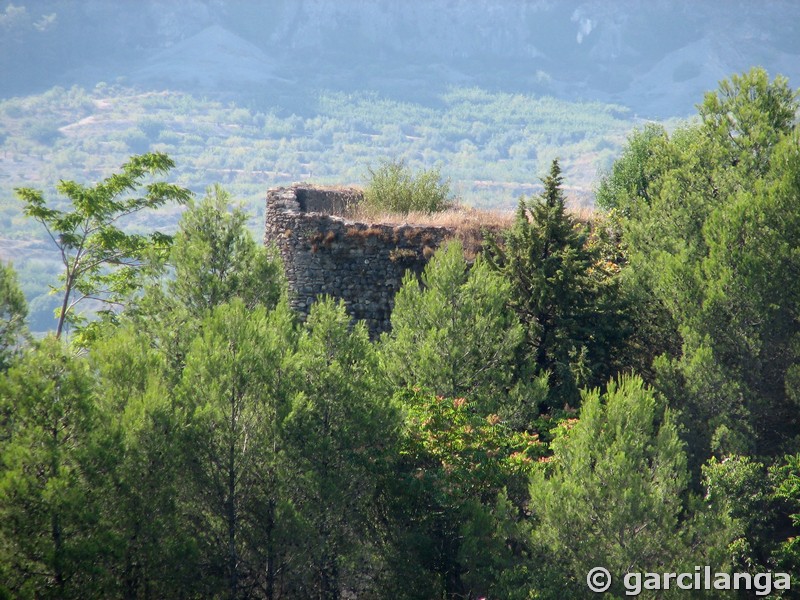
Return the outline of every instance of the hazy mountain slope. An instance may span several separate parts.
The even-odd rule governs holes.
[[[699,91],[714,88],[719,77],[760,63],[774,74],[780,71],[794,82],[800,79],[800,41],[793,30],[800,19],[800,3],[784,0],[754,3],[746,0],[576,1],[428,0],[278,0],[268,3],[203,0],[147,0],[140,2],[57,0],[19,1],[19,5],[0,4],[0,95],[7,96],[78,82],[88,86],[100,81],[144,81],[182,87],[188,91],[236,93],[255,91],[287,104],[310,89],[378,89],[391,95],[423,99],[451,84],[472,85],[507,91],[550,94],[573,100],[602,100],[625,104],[642,116],[663,117],[690,113]],[[280,88],[270,97],[271,75],[297,82],[293,89]]]
[[[128,76],[131,83],[168,86],[177,84],[182,86],[217,89],[223,89],[229,85],[264,86],[277,79],[273,74],[277,63],[258,47],[218,25],[211,25],[190,37],[150,56],[142,67],[136,69]]]

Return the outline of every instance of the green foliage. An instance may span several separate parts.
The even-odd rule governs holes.
[[[416,390],[401,392],[399,400],[405,408],[407,431],[403,451],[417,467],[412,477],[430,486],[437,502],[446,504],[453,508],[462,505],[467,498],[489,501],[515,477],[529,473],[533,463],[545,454],[546,448],[535,433],[519,432],[509,427],[498,414],[476,411],[474,405],[465,398],[450,398]]]
[[[800,454],[785,456],[782,462],[770,468],[770,476],[773,498],[782,503],[784,514],[788,514],[792,527],[791,531],[787,533],[782,532],[783,539],[779,538],[779,546],[775,553],[779,565],[794,573],[800,565],[800,538],[796,535],[800,522]]]
[[[729,542],[725,548],[725,562],[736,570],[755,574],[769,569],[769,556],[773,550],[770,532],[776,529],[776,513],[773,509],[769,478],[764,465],[746,456],[727,456],[722,461],[713,456],[702,468],[703,480],[706,491],[706,500],[716,513],[722,517],[718,527],[724,529]]]
[[[392,318],[392,331],[383,338],[383,368],[393,386],[419,385],[439,395],[450,397],[468,397],[481,412],[517,413],[517,421],[534,417],[537,390],[523,384],[524,376],[518,371],[516,362],[525,335],[515,314],[507,308],[510,286],[490,270],[485,262],[479,258],[470,269],[462,255],[461,243],[453,241],[437,251],[422,273],[421,284],[411,272],[407,274],[396,297]]]
[[[797,570],[800,495],[796,405],[800,397],[799,251],[800,141],[794,122],[797,100],[785,83],[756,70],[727,82],[699,108],[702,121],[670,134],[651,126],[631,136],[629,149],[600,185],[611,215],[583,228],[567,215],[559,163],[554,162],[541,195],[522,202],[512,231],[469,266],[456,242],[438,250],[419,280],[409,274],[396,298],[392,331],[373,344],[363,324],[353,324],[342,303],[319,300],[301,327],[290,312],[280,262],[251,239],[241,210],[228,211],[229,195],[218,186],[184,212],[174,244],[124,219],[168,200],[189,201],[186,189],[143,180],[172,166],[164,154],[135,157],[117,174],[92,187],[62,181],[65,205],[46,206],[42,191],[20,190],[29,215],[41,222],[64,254],[66,320],[74,294],[125,303],[120,312],[91,331],[89,352],[79,358],[51,335],[37,344],[22,344],[25,308],[12,270],[0,267],[0,596],[27,598],[447,598],[577,598],[587,596],[586,572],[601,564],[615,576],[612,594],[624,595],[621,576],[632,571],[691,572],[696,564],[737,571]],[[324,119],[280,118],[238,110],[228,116],[243,132],[255,118],[260,129],[298,137],[298,150],[310,154],[335,141],[339,130]],[[471,139],[493,142],[484,126],[501,108],[492,94],[461,90],[443,99],[452,115],[483,115],[466,135],[448,121],[447,140],[469,153]],[[386,104],[351,121],[370,134],[403,140],[416,113],[413,105]],[[153,118],[138,125],[152,136],[174,128],[159,110],[192,110],[184,96],[148,96]],[[47,99],[90,111],[85,94],[60,89]],[[622,281],[637,332],[626,339],[618,281]],[[656,383],[658,394],[637,375],[624,375],[602,387],[607,373],[636,367]],[[531,157],[532,149],[512,138],[508,155]],[[22,99],[0,105],[0,115],[16,114]],[[23,139],[11,128],[6,145]],[[244,134],[227,149],[242,151]]]
[[[298,515],[304,531],[295,568],[305,575],[303,585],[311,591],[312,597],[330,599],[339,598],[346,582],[371,588],[370,580],[359,580],[360,565],[373,561],[373,554],[379,547],[380,538],[377,532],[381,522],[374,503],[381,484],[392,474],[388,471],[390,454],[395,447],[399,426],[399,418],[377,378],[377,358],[363,322],[352,328],[343,304],[324,297],[313,305],[298,345],[297,366],[303,375],[286,421],[286,432],[294,476],[290,485],[293,502],[303,509]]]
[[[157,232],[147,236],[126,233],[119,227],[119,220],[143,210],[157,208],[171,201],[185,203],[191,195],[189,191],[173,184],[158,182],[146,184],[143,197],[132,196],[142,185],[147,175],[164,175],[175,165],[166,155],[155,153],[132,157],[120,171],[92,187],[88,187],[73,181],[61,181],[57,187],[58,191],[69,199],[71,210],[67,212],[48,206],[41,191],[30,188],[17,188],[16,193],[23,202],[25,215],[42,224],[60,253],[63,266],[62,285],[57,289],[64,295],[57,316],[56,338],[60,338],[66,322],[80,323],[73,308],[80,302],[87,299],[117,304],[124,300],[136,288],[136,274],[145,262],[146,254],[154,250],[164,251],[172,240],[167,236]]]
[[[637,377],[625,376],[609,384],[607,393],[601,395],[597,390],[585,393],[580,418],[562,422],[559,433],[552,444],[553,457],[532,475],[530,486],[530,507],[535,519],[534,540],[551,559],[543,570],[556,569],[560,586],[543,597],[564,597],[566,589],[570,597],[586,596],[585,576],[592,568],[601,565],[616,575],[611,591],[619,595],[624,594],[619,575],[630,572],[678,570],[680,565],[693,565],[694,553],[684,517],[684,497],[689,480],[685,447],[681,441],[672,411],[666,408],[663,401]]]
[[[150,265],[142,277],[143,293],[130,302],[121,317],[121,322],[129,324],[150,337],[151,344],[161,352],[167,365],[166,374],[170,386],[178,385],[190,345],[199,332],[204,318],[218,306],[238,299],[249,309],[262,308],[273,309],[285,299],[287,292],[282,267],[272,250],[257,246],[245,224],[241,211],[228,212],[228,194],[220,188],[215,188],[198,204],[191,202],[183,215],[168,257]]]
[[[601,179],[596,194],[596,203],[605,210],[617,209],[625,214],[630,211],[630,205],[637,201],[650,204],[650,186],[654,178],[652,161],[657,145],[666,139],[666,133],[662,125],[648,124],[644,128],[634,130],[629,136],[625,147],[620,157],[615,160],[610,173],[605,174]]]
[[[283,268],[275,253],[256,244],[246,226],[246,215],[239,209],[229,212],[230,195],[217,184],[208,190],[205,198],[198,204],[189,202],[187,211],[183,214],[170,256],[170,261],[175,267],[175,279],[169,285],[172,295],[192,313],[199,315],[238,296],[250,308],[260,305],[274,308],[284,293]]]
[[[795,124],[800,106],[798,93],[790,88],[786,77],[778,76],[770,82],[767,72],[761,68],[755,68],[741,75],[734,74],[728,79],[721,81],[717,91],[706,93],[703,103],[697,107],[704,127],[728,152],[726,163],[738,167],[751,176],[764,175],[769,168],[771,151],[781,139],[784,133],[790,131]]]
[[[28,311],[24,296],[19,287],[15,271],[11,265],[7,265],[0,262],[0,373],[6,370],[15,356],[21,348],[22,342],[28,334],[25,321]]]
[[[800,333],[798,316],[797,253],[791,241],[800,236],[800,216],[795,199],[800,188],[800,162],[796,126],[797,96],[780,76],[771,82],[762,68],[722,82],[718,91],[708,94],[699,109],[702,122],[676,131],[671,137],[655,132],[634,137],[626,157],[647,180],[646,189],[628,186],[624,168],[605,180],[619,211],[631,269],[626,281],[631,297],[638,300],[634,321],[645,333],[634,338],[651,344],[651,351],[668,353],[657,364],[656,384],[683,409],[691,442],[693,471],[712,453],[720,457],[730,453],[780,454],[792,447],[796,421],[796,404],[789,392],[798,359],[796,341]]]
[[[0,412],[3,428],[0,438],[0,561],[5,593],[22,598],[79,598],[94,594],[95,584],[103,577],[94,571],[103,564],[102,540],[105,534],[103,523],[96,521],[90,474],[94,461],[102,460],[93,444],[93,435],[103,427],[92,399],[93,380],[84,362],[70,355],[58,340],[48,337],[31,350],[0,379]]]
[[[434,109],[422,103],[395,102],[373,93],[322,92],[302,114],[294,108],[275,107],[276,97],[273,93],[260,111],[232,103],[228,104],[183,93],[151,94],[111,84],[88,90],[54,88],[43,94],[0,100],[0,129],[8,134],[0,152],[5,157],[9,184],[0,194],[0,212],[13,220],[5,235],[17,239],[48,241],[45,231],[26,223],[11,190],[16,186],[36,187],[54,195],[53,182],[66,177],[88,185],[109,175],[136,149],[166,152],[174,161],[173,182],[199,193],[218,182],[243,202],[251,232],[261,230],[265,181],[275,186],[303,180],[324,183],[356,182],[363,178],[364,165],[377,164],[382,156],[401,157],[415,174],[442,164],[441,175],[468,205],[504,208],[516,194],[528,193],[529,177],[558,153],[582,196],[587,198],[597,169],[610,160],[631,124],[622,107],[595,103],[570,103],[552,98],[455,88],[448,91]],[[50,268],[61,263],[57,249],[41,257],[22,251],[12,255],[34,317],[30,327],[38,333],[49,329],[49,288],[36,280],[37,263],[44,258]],[[29,139],[28,132],[31,124],[52,122],[67,132],[46,146]],[[178,211],[160,210],[157,217],[161,231],[172,232],[178,219]],[[131,217],[128,232],[149,228],[149,216]]]
[[[549,174],[543,181],[546,190],[538,197],[530,200],[521,199],[513,227],[504,234],[504,244],[490,241],[487,256],[489,264],[511,284],[511,305],[524,325],[536,375],[549,374],[551,391],[548,401],[550,406],[576,405],[579,400],[578,386],[600,383],[612,365],[608,355],[612,344],[621,333],[620,308],[616,298],[615,265],[600,260],[596,247],[588,246],[586,230],[567,213],[559,163],[554,160]]]
[[[383,161],[376,170],[368,166],[367,183],[364,192],[364,201],[369,208],[377,212],[386,212],[405,213],[412,212],[435,213],[449,208],[452,204],[449,194],[449,181],[442,182],[439,168],[424,170],[414,174],[403,160]]]
[[[91,365],[96,375],[96,405],[105,417],[103,436],[103,470],[93,483],[93,494],[100,500],[100,514],[111,530],[103,550],[113,558],[114,579],[104,591],[105,597],[139,596],[146,591],[160,597],[190,596],[203,589],[196,535],[185,517],[186,505],[180,502],[186,486],[181,455],[179,414],[175,411],[176,402],[169,390],[166,361],[162,352],[152,346],[152,338],[127,324],[119,327],[111,335],[94,341],[91,351]]]
[[[276,588],[276,573],[284,569],[275,541],[281,534],[278,505],[286,499],[281,463],[284,446],[282,426],[290,409],[289,389],[293,343],[292,318],[285,303],[268,314],[263,306],[251,309],[238,299],[215,308],[203,322],[202,333],[191,345],[176,396],[185,416],[181,444],[188,489],[182,491],[195,515],[193,536],[200,548],[200,562],[218,566],[218,584],[210,580],[204,583],[212,593],[225,593],[229,598],[249,597],[254,587]]]
[[[396,399],[405,410],[405,431],[400,449],[402,479],[397,483],[400,505],[395,509],[402,517],[397,527],[406,529],[401,538],[417,572],[403,574],[403,579],[420,583],[420,574],[427,572],[434,576],[427,596],[472,597],[496,595],[506,573],[525,563],[525,542],[518,510],[525,501],[524,482],[535,461],[545,453],[546,447],[536,434],[515,431],[497,415],[475,411],[475,404],[464,398],[448,398],[417,390],[407,390],[397,394]]]

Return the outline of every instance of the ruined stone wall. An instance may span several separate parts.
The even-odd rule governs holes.
[[[291,306],[305,316],[319,294],[328,294],[344,301],[351,317],[365,320],[372,336],[389,329],[394,297],[407,270],[420,273],[436,248],[453,235],[453,231],[445,227],[372,224],[350,221],[340,215],[347,212],[347,207],[360,200],[361,192],[353,189],[325,188],[296,185],[268,190],[266,204],[265,243],[277,245],[283,259],[290,290]]]

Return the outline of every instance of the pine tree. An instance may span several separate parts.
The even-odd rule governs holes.
[[[166,358],[171,385],[177,385],[190,344],[199,331],[203,318],[217,306],[239,298],[250,310],[260,306],[271,309],[276,307],[287,292],[280,259],[268,249],[257,245],[246,225],[246,216],[240,209],[229,210],[230,196],[223,188],[217,186],[210,188],[201,202],[188,201],[188,207],[182,216],[168,259],[154,269],[153,280],[144,285],[144,293],[130,304],[124,316],[140,331],[147,333]]]
[[[206,196],[200,203],[189,202],[189,207],[182,217],[170,258],[175,268],[175,278],[169,285],[171,293],[193,314],[199,315],[237,296],[250,308],[260,304],[271,308],[277,304],[282,294],[283,272],[278,258],[267,248],[259,246],[252,237],[246,226],[247,215],[239,209],[229,210],[230,196],[221,186],[217,185],[208,189]]]
[[[192,494],[186,485],[185,470],[181,462],[181,444],[182,420],[174,396],[168,388],[167,367],[164,355],[153,347],[151,337],[127,323],[116,327],[112,335],[93,341],[90,358],[97,380],[96,407],[105,416],[102,434],[105,468],[93,482],[93,495],[100,500],[102,518],[111,524],[111,537],[115,551],[115,587],[119,595],[125,598],[190,596],[202,590],[203,575],[200,569],[195,533],[185,515],[187,503],[180,500]],[[116,596],[109,589],[107,597]]]
[[[622,220],[622,233],[630,264],[625,280],[630,295],[639,297],[636,339],[652,342],[644,353],[653,365],[653,383],[680,408],[690,437],[690,460],[698,485],[701,465],[712,453],[721,458],[730,453],[778,456],[796,450],[797,413],[794,381],[800,371],[798,345],[798,254],[796,248],[800,222],[797,200],[800,183],[800,158],[797,127],[798,95],[780,75],[771,81],[763,69],[756,68],[721,82],[717,91],[707,93],[699,111],[700,120],[667,136],[665,132],[651,139],[639,168],[648,175],[646,191],[627,187],[623,170],[611,174],[608,189],[629,189],[631,197],[617,196],[621,207],[630,209]],[[637,149],[629,148],[629,158],[636,162]]]
[[[520,380],[515,361],[524,337],[524,331],[517,317],[507,306],[510,299],[510,285],[480,258],[470,268],[463,257],[461,243],[454,241],[438,250],[422,274],[421,284],[413,274],[408,273],[396,297],[392,318],[392,331],[384,337],[381,357],[384,371],[394,386],[421,386],[436,394],[454,398],[468,396],[478,410],[487,414],[502,409],[521,414],[527,411],[516,405],[528,393],[515,388]]]
[[[11,265],[6,265],[0,262],[0,374],[10,366],[13,359],[20,349],[21,344],[27,336],[27,328],[25,322],[28,311],[24,296],[19,286],[15,271]]]
[[[512,285],[511,304],[525,326],[529,351],[536,375],[550,373],[550,405],[577,404],[579,400],[578,387],[584,384],[595,384],[605,376],[609,365],[605,351],[619,322],[613,300],[614,290],[610,274],[604,271],[596,252],[588,245],[587,232],[567,211],[562,186],[563,181],[558,161],[554,159],[548,176],[543,179],[544,192],[532,200],[521,199],[514,224],[502,244],[490,240],[487,256],[491,266],[503,275]]]
[[[299,343],[296,364],[303,376],[286,422],[287,447],[286,454],[294,473],[288,485],[303,535],[296,540],[294,573],[305,593],[321,600],[337,600],[347,588],[357,596],[369,594],[360,586],[373,587],[375,583],[363,576],[364,566],[378,559],[376,552],[380,539],[381,517],[376,517],[376,499],[380,494],[381,482],[392,475],[387,471],[390,453],[395,450],[399,416],[389,402],[388,395],[376,376],[377,358],[363,322],[352,328],[343,304],[327,298],[314,303]]]
[[[685,447],[679,437],[674,415],[654,391],[646,387],[638,376],[624,376],[609,385],[605,395],[595,391],[585,393],[580,418],[562,422],[551,445],[555,454],[532,475],[530,508],[534,515],[533,541],[542,547],[546,562],[536,576],[541,578],[552,568],[556,573],[556,588],[541,598],[593,597],[586,589],[586,573],[601,564],[613,574],[647,571],[680,570],[680,566],[709,563],[696,562],[706,549],[705,540],[693,540],[684,499],[689,480]],[[612,593],[624,594],[620,577],[614,577]]]
[[[182,456],[187,482],[183,503],[195,516],[195,536],[206,564],[216,565],[220,578],[220,592],[232,600],[255,596],[258,588],[268,597],[273,597],[278,553],[275,542],[278,529],[277,506],[283,501],[280,462],[284,449],[283,424],[289,411],[293,333],[292,318],[285,303],[268,313],[263,306],[249,310],[240,299],[214,309],[203,322],[203,332],[192,343],[176,395],[185,417]]]
[[[0,378],[0,415],[4,415],[0,437],[0,574],[9,578],[0,584],[0,596],[4,591],[16,597],[59,598],[75,598],[103,595],[93,565],[101,565],[108,550],[101,545],[104,538],[102,524],[94,520],[94,501],[88,476],[92,462],[102,461],[102,456],[94,454],[93,434],[99,427],[98,414],[92,402],[93,382],[86,361],[70,355],[58,340],[48,336]]]

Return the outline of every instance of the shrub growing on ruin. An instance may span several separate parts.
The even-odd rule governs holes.
[[[367,184],[364,194],[364,200],[368,208],[380,212],[393,212],[402,213],[417,212],[432,213],[442,211],[452,206],[449,180],[442,180],[439,168],[423,170],[415,173],[401,160],[385,160],[375,169],[367,167]]]

